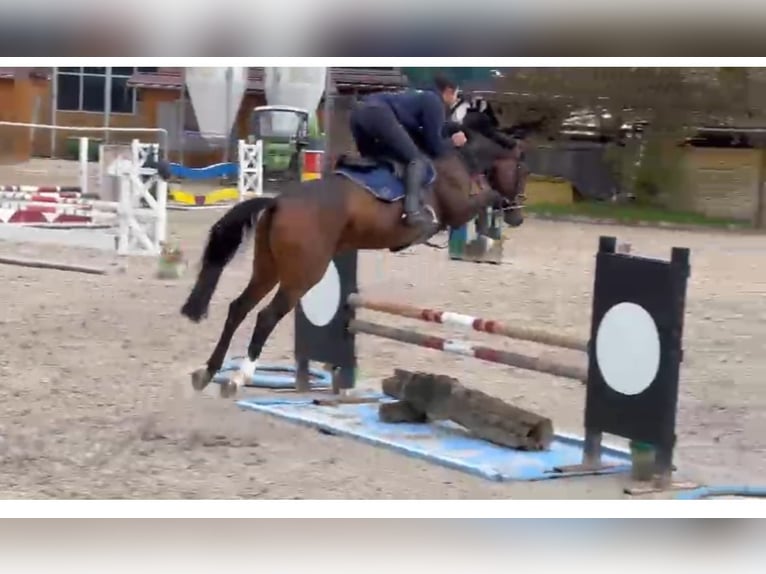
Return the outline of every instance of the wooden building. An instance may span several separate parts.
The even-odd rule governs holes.
[[[0,120],[66,126],[103,126],[106,119],[106,68],[85,68],[57,68],[55,79],[52,68],[0,68]],[[144,128],[166,127],[159,125],[159,111],[162,104],[177,102],[181,96],[182,68],[112,68],[110,99],[109,125],[113,127]],[[125,142],[137,136],[143,141],[153,141],[157,138],[147,133],[118,134],[95,131],[86,135],[57,129],[53,138],[50,130],[12,127],[0,125],[0,154],[6,157],[11,153],[15,161],[34,156],[70,157],[76,148],[75,138],[80,134],[115,142]],[[383,90],[397,90],[407,85],[407,79],[399,68],[331,68],[339,105],[333,117],[342,140],[347,127],[344,102],[353,96]],[[249,81],[236,123],[237,136],[246,136],[248,119],[252,108],[265,103],[263,87],[263,68],[249,68]],[[180,133],[194,131],[194,113],[186,113],[187,125],[180,127]]]

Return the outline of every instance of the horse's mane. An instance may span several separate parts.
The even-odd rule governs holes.
[[[513,153],[513,148],[507,147],[502,145],[496,141],[475,130],[463,127],[463,131],[466,135],[467,141],[465,145],[455,149],[472,171],[477,171],[482,172],[490,168],[494,162],[505,157],[511,157]]]
[[[469,171],[474,174],[484,172],[492,166],[497,160],[514,156],[517,143],[514,138],[501,132],[497,126],[496,121],[485,113],[475,108],[469,108],[459,124],[455,123],[455,129],[459,129],[466,135],[467,141],[463,147],[454,147],[451,155],[457,156],[468,167]]]
[[[477,132],[463,128],[462,131],[465,133],[467,140],[466,144],[460,147],[452,145],[447,153],[437,160],[438,163],[448,163],[455,160],[464,166],[471,175],[477,175],[484,172],[491,168],[494,162],[506,153],[511,153],[488,138]]]

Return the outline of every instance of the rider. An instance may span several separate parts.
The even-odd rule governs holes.
[[[444,139],[446,108],[453,106],[457,98],[457,86],[444,76],[439,75],[434,78],[434,87],[430,90],[409,90],[393,93],[376,93],[366,97],[351,113],[350,122],[351,131],[359,153],[368,157],[389,157],[406,164],[404,209],[406,225],[421,227],[429,224],[430,220],[423,211],[421,194],[422,186],[431,159],[438,158],[451,147]],[[462,146],[466,141],[466,136],[459,130],[449,136],[455,146]]]

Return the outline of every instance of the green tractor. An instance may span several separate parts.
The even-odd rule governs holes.
[[[250,123],[249,144],[261,140],[263,147],[263,176],[265,181],[276,182],[301,181],[304,170],[303,150],[321,148],[323,143],[316,116],[304,109],[279,105],[268,105],[254,108],[251,117]]]

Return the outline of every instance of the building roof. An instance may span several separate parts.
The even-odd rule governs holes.
[[[397,69],[367,68],[331,68],[332,78],[338,89],[397,89],[407,85],[407,80],[403,73]],[[182,85],[182,68],[176,67],[174,68],[161,68],[155,73],[136,73],[129,79],[129,85],[141,88],[175,90],[180,90]],[[249,67],[248,72],[248,82],[247,91],[254,92],[262,92],[264,88],[264,67]]]
[[[34,67],[31,70],[31,77],[38,79],[50,79],[50,68]],[[0,67],[0,79],[13,79],[15,75],[19,68],[17,67]]]

